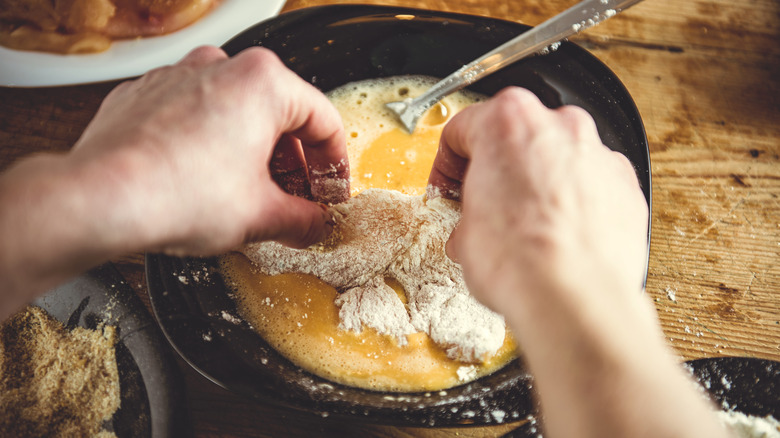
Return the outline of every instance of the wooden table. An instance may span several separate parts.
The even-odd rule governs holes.
[[[643,116],[650,144],[653,185],[652,238],[647,292],[655,302],[665,335],[683,360],[719,356],[749,356],[780,361],[780,115],[780,4],[777,0],[649,0],[574,39],[606,63],[626,85]],[[421,436],[498,436],[514,428],[516,424],[482,428],[436,429],[403,428],[345,423],[254,404],[213,385],[182,362],[195,430],[199,436]],[[104,96],[117,82],[45,89],[0,89],[0,170],[22,156],[38,151],[67,151],[79,136]],[[493,16],[534,25],[575,3],[571,0],[395,0],[366,2]],[[136,254],[114,261],[136,292],[147,301],[142,257]],[[284,10],[331,3],[325,0],[289,0]]]

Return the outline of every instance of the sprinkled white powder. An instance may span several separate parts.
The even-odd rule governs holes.
[[[722,376],[721,379],[721,383],[726,390],[730,390],[732,386],[730,380],[728,380],[726,376]]]
[[[462,381],[470,381],[475,379],[477,374],[477,368],[472,365],[467,366],[462,366],[458,368],[456,372],[459,380]]]
[[[718,414],[721,423],[731,428],[739,438],[780,438],[780,422],[771,416],[763,417],[754,416],[735,411],[720,411]]]
[[[340,202],[345,194],[347,194],[349,190],[349,179],[344,179],[324,177],[318,178],[314,177],[311,185],[312,195],[315,199],[325,203],[333,203]]]
[[[407,345],[406,335],[416,332],[414,326],[410,323],[406,308],[392,288],[385,284],[382,276],[377,276],[364,285],[353,288],[342,294],[336,299],[335,303],[340,309],[339,313],[340,319],[339,329],[350,330],[361,333],[363,324],[380,332],[397,337],[400,345]]]
[[[334,204],[342,201],[349,191],[349,179],[337,177],[340,169],[345,169],[348,163],[342,159],[337,166],[331,163],[328,169],[322,170],[311,169],[310,173],[312,197],[316,200],[325,203]]]
[[[490,413],[493,418],[497,423],[501,423],[503,422],[506,415],[506,412],[502,410],[492,410]]]
[[[236,324],[240,324],[242,320],[232,315],[225,311],[221,311],[221,317],[225,320],[231,323]]]
[[[296,272],[314,275],[344,292],[335,302],[340,308],[340,328],[359,332],[362,326],[372,327],[381,333],[396,337],[403,345],[406,334],[424,332],[452,358],[466,362],[476,362],[497,352],[503,343],[506,331],[503,318],[477,302],[467,291],[460,266],[451,261],[444,252],[446,241],[460,218],[459,204],[440,198],[428,200],[420,196],[408,196],[394,191],[369,189],[346,202],[335,206],[331,210],[337,224],[334,241],[313,249],[296,250],[271,242],[248,244],[243,251],[264,273],[273,275],[285,272]],[[401,285],[408,296],[406,305],[385,282],[386,277],[395,278]]]

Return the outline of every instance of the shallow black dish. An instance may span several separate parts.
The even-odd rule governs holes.
[[[761,417],[772,415],[775,419],[780,418],[780,362],[746,357],[722,357],[695,360],[686,362],[686,367],[719,407],[724,410],[734,410],[749,415]]]
[[[191,435],[184,391],[184,383],[179,369],[170,350],[154,320],[136,295],[113,266],[109,264],[94,269],[49,292],[33,302],[68,327],[78,326],[93,329],[103,322],[117,327],[116,357],[120,381],[121,406],[106,426],[120,438],[141,437],[165,438]]]
[[[700,359],[686,362],[685,367],[718,407],[725,411],[734,411],[749,415],[760,417],[772,416],[776,419],[780,417],[780,362],[746,357],[721,357]],[[524,425],[503,436],[502,438],[543,438],[539,425],[534,421]]]
[[[299,369],[270,348],[245,322],[237,318],[236,308],[216,267],[216,259],[183,259],[147,254],[146,273],[155,316],[172,345],[199,372],[221,386],[263,402],[279,404],[325,416],[339,416],[368,421],[404,425],[431,425],[488,424],[519,420],[536,410],[531,395],[531,380],[520,361],[515,361],[491,376],[439,393],[396,394],[368,391],[332,383]],[[261,23],[239,34],[223,47],[231,55],[256,44],[275,51],[286,65],[306,80],[325,91],[355,80],[407,74],[419,74],[441,77],[529,28],[525,26],[495,19],[393,7],[342,5],[297,10]],[[583,49],[565,42],[556,52],[517,63],[471,86],[472,90],[490,95],[511,84],[531,89],[550,107],[574,103],[593,114],[605,145],[626,155],[633,163],[649,204],[651,183],[647,142],[639,113],[624,87],[611,71]]]

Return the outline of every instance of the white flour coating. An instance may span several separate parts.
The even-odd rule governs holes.
[[[487,354],[494,354],[503,344],[505,333],[505,325],[502,318],[479,303],[467,291],[460,266],[447,257],[444,249],[450,234],[460,219],[458,204],[439,197],[428,201],[425,206],[418,209],[422,221],[414,243],[409,250],[391,264],[387,273],[400,282],[407,294],[412,325],[419,331],[428,333],[435,342],[446,349],[448,357],[473,362]]]
[[[749,415],[736,411],[719,411],[718,415],[721,422],[732,429],[738,438],[780,438],[780,423],[771,416],[764,417],[760,417]]]
[[[338,240],[335,244],[302,250],[291,249],[270,241],[247,245],[243,251],[265,274],[273,275],[285,272],[296,272],[314,275],[343,292],[335,302],[340,308],[340,329],[359,331],[363,326],[372,327],[381,333],[396,337],[402,345],[406,343],[405,336],[416,331],[427,333],[436,344],[444,348],[450,358],[466,362],[476,362],[497,352],[504,342],[505,326],[503,318],[477,302],[467,291],[460,266],[450,260],[444,252],[445,243],[460,217],[459,204],[440,198],[431,199],[426,202],[422,196],[410,196],[389,190],[369,189],[332,209],[337,225],[335,234]],[[395,278],[403,287],[407,295],[407,306],[384,281],[385,277]]]
[[[330,210],[337,225],[333,236],[339,240],[337,245],[318,246],[303,250],[295,250],[274,242],[249,243],[241,251],[266,274],[275,275],[287,272],[296,272],[314,275],[340,291],[365,284],[384,271],[388,265],[411,246],[419,220],[412,214],[422,203],[422,199],[406,196],[400,197],[389,191],[372,191],[373,195],[355,197],[346,202],[333,206]]]
[[[380,333],[391,334],[398,337],[400,345],[407,345],[405,335],[416,333],[415,327],[410,323],[406,308],[394,290],[386,284],[381,276],[377,276],[364,285],[355,287],[338,296],[334,303],[340,308],[339,314],[340,320],[339,329],[350,330],[361,333],[363,325],[373,328]]]
[[[319,171],[313,169],[310,171],[312,195],[314,199],[327,204],[334,204],[342,200],[342,196],[349,191],[349,179],[342,179],[334,177],[338,174],[338,169],[333,163],[328,169]],[[343,159],[338,163],[340,168],[344,168],[347,163]]]

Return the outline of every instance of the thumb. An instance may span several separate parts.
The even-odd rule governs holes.
[[[458,252],[458,247],[460,231],[460,223],[453,229],[445,245],[445,252],[448,258],[449,258],[454,262],[460,264],[460,260]]]
[[[285,193],[280,190],[274,194],[276,199],[272,202],[265,202],[268,208],[264,208],[259,217],[250,229],[248,236],[248,241],[273,240],[290,247],[302,249],[325,240],[331,233],[335,225],[334,219],[330,213],[327,206],[306,200],[302,198]]]

